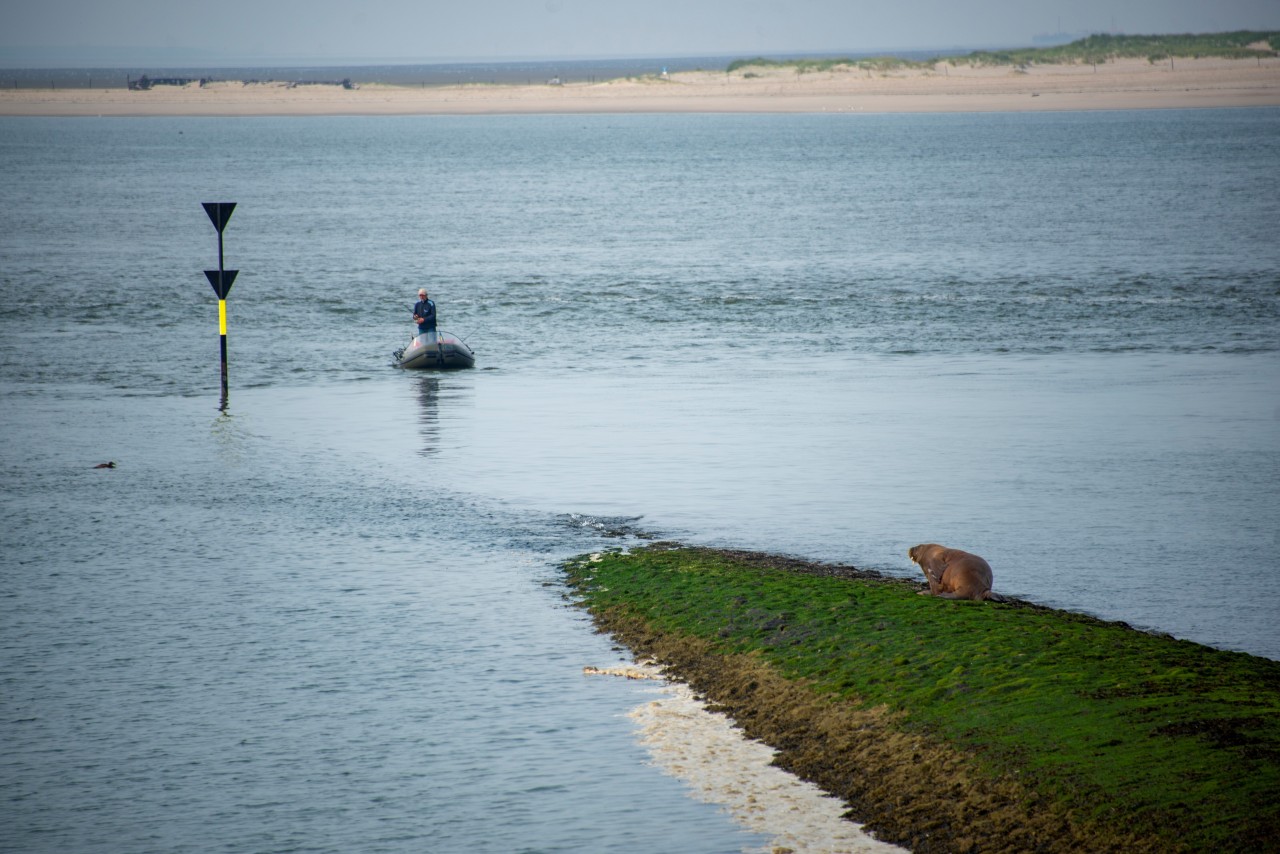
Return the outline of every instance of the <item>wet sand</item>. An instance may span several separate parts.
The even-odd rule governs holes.
[[[1247,60],[1179,59],[1153,64],[1144,60],[1125,60],[1101,64],[1012,67],[937,66],[884,72],[848,69],[798,74],[793,68],[692,72],[591,83],[417,87],[364,83],[351,90],[335,85],[226,82],[155,87],[145,92],[122,89],[0,89],[0,116],[211,116],[574,114],[642,113],[999,112],[1250,107],[1280,106],[1280,57]]]
[[[839,799],[777,767],[774,761],[778,753],[765,743],[746,738],[727,715],[710,710],[689,686],[677,681],[668,681],[658,665],[648,661],[622,667],[584,667],[584,674],[654,681],[654,699],[632,710],[628,715],[640,727],[640,740],[648,750],[654,765],[686,783],[693,798],[718,805],[745,828],[771,838],[764,851],[803,851],[812,854],[902,854],[906,849],[874,839],[860,825],[845,817],[846,806]]]

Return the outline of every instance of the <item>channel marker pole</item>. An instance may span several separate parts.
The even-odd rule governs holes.
[[[223,232],[235,207],[235,202],[206,202],[202,205],[218,233],[218,270],[205,270],[205,275],[218,297],[221,362],[221,402],[220,409],[225,410],[228,402],[227,315],[226,300],[238,272],[238,270],[224,270]]]

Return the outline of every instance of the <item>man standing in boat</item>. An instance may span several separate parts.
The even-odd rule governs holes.
[[[428,292],[424,289],[419,289],[418,294],[419,298],[413,309],[413,319],[417,326],[419,334],[429,333],[426,343],[436,345],[436,308],[434,302],[428,298]]]

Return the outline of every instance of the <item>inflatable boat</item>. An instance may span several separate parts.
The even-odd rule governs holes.
[[[409,345],[393,353],[395,367],[407,369],[430,369],[447,370],[473,367],[475,363],[474,352],[464,341],[445,331],[438,331],[434,343],[430,343],[430,332],[416,335]]]

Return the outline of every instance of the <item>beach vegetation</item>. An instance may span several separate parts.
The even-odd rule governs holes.
[[[1122,35],[1096,34],[1059,46],[990,52],[977,50],[963,58],[973,64],[1000,65],[1033,64],[1100,64],[1115,59],[1138,58],[1154,59],[1208,57],[1241,59],[1275,55],[1280,45],[1280,32],[1238,31],[1226,33],[1169,35]]]
[[[732,73],[741,69],[751,67],[769,67],[782,64],[780,61],[767,59],[763,57],[754,57],[756,58],[736,60],[730,62],[726,69],[726,73]]]
[[[727,68],[728,73],[750,68],[792,68],[798,74],[827,71],[860,69],[879,72],[904,69],[931,69],[940,61],[956,66],[963,64],[974,66],[1028,66],[1036,64],[1099,64],[1118,59],[1145,58],[1153,62],[1176,58],[1210,57],[1240,59],[1274,56],[1280,51],[1280,32],[1246,30],[1209,34],[1153,35],[1125,35],[1095,34],[1066,44],[1047,47],[974,51],[966,54],[941,56],[922,61],[893,57],[770,59],[759,57],[732,61]]]
[[[799,75],[818,73],[847,72],[857,70],[884,72],[901,69],[932,67],[932,62],[923,62],[908,60],[890,56],[878,56],[859,58],[839,58],[780,60],[767,59],[760,57],[744,60],[736,60],[728,65],[725,72],[730,74],[747,69],[769,69],[790,70]],[[744,75],[761,76],[753,71],[745,71]]]
[[[653,651],[661,640],[683,639],[717,661],[703,672],[720,674],[745,665],[774,675],[796,692],[782,711],[756,707],[741,698],[760,691],[695,684],[712,702],[733,705],[767,742],[769,730],[759,717],[802,715],[807,703],[819,701],[813,722],[836,710],[877,717],[885,738],[907,736],[942,750],[924,764],[952,770],[949,784],[959,792],[984,780],[969,813],[994,787],[1021,804],[1024,835],[1031,816],[1057,816],[1092,851],[1104,837],[1139,850],[1246,851],[1277,837],[1280,825],[1280,662],[1212,648],[1026,602],[954,602],[916,595],[922,584],[853,570],[837,572],[783,558],[657,544],[646,548],[579,558],[564,564],[569,585],[600,625],[639,651]],[[823,758],[794,762],[820,781],[830,771],[828,789],[872,813],[857,817],[916,849],[922,839],[947,832],[913,826],[902,816],[877,816],[873,797],[839,790],[833,765],[854,764],[856,779],[906,760],[890,756],[879,770],[868,756],[840,757],[839,734],[806,746],[794,727],[773,746]]]

